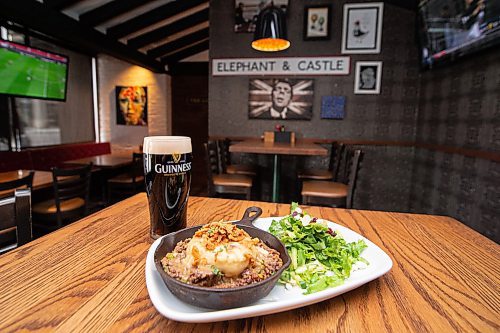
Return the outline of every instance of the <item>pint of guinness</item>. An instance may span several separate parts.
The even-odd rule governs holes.
[[[157,238],[168,233],[179,230],[186,227],[187,204],[189,195],[191,180],[191,173],[192,153],[191,140],[189,137],[173,136],[153,136],[144,138],[143,150],[144,154],[144,169],[147,195],[148,195],[151,224],[150,234],[153,239]]]

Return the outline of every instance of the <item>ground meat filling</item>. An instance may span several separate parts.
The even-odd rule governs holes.
[[[220,240],[215,245],[212,243],[208,244],[206,253],[204,247],[201,255],[198,247],[192,246],[203,237],[202,233],[195,234],[193,238],[189,238],[178,243],[173,251],[165,256],[161,261],[163,267],[166,273],[172,277],[186,283],[199,286],[218,288],[230,288],[248,285],[254,283],[264,280],[276,273],[283,264],[278,251],[272,249],[256,238],[252,239],[247,233],[240,229],[237,230],[241,230],[249,241],[239,240],[251,250],[244,253],[243,257],[247,259],[246,265],[243,270],[236,276],[233,270],[228,268],[228,263],[232,263],[229,258],[235,258],[235,254],[240,254],[239,243],[235,245],[231,240],[226,241]],[[221,263],[222,259],[217,261],[218,255],[226,261]],[[228,251],[225,256],[223,251]],[[212,228],[206,230],[214,230],[213,226]],[[227,223],[222,227],[226,228]]]

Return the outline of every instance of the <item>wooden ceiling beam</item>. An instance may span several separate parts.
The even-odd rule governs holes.
[[[147,52],[148,56],[155,58],[160,57],[173,52],[177,50],[200,41],[205,39],[209,37],[209,27],[204,29],[200,30],[193,33],[185,36],[152,49]]]
[[[88,54],[93,54],[104,53],[151,70],[155,72],[165,72],[164,67],[161,63],[136,50],[132,49],[121,43],[108,37],[102,33],[92,28],[84,26],[72,18],[37,1],[29,0],[17,0],[13,1],[0,1],[0,18],[15,22],[31,29],[55,38],[71,47],[87,50]]]
[[[156,29],[136,37],[132,38],[127,41],[127,45],[129,45],[134,48],[138,49],[162,39],[170,35],[189,28],[190,27],[209,20],[209,12],[208,8],[178,20],[172,23]]]
[[[126,36],[134,32],[145,28],[158,22],[181,13],[184,11],[200,5],[207,2],[207,0],[182,0],[168,3],[153,10],[121,23],[107,29],[107,34],[112,37],[118,39]]]
[[[169,55],[165,57],[161,58],[162,63],[167,65],[170,67],[181,60],[209,49],[209,41],[205,40],[190,47]]]
[[[59,10],[64,9],[84,0],[44,0],[43,3],[49,7],[55,9]]]
[[[155,0],[114,0],[87,12],[86,12],[79,16],[79,21],[87,25],[92,26],[96,26],[113,18],[123,14],[131,11],[143,5]]]

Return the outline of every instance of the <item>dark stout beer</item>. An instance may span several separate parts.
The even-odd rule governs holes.
[[[144,154],[144,169],[146,186],[146,190],[148,195],[151,224],[151,237],[154,239],[171,232],[179,230],[186,227],[186,222],[187,204],[189,195],[191,180],[191,170],[192,156],[191,142],[190,137],[162,136],[156,137],[145,137],[143,146]]]

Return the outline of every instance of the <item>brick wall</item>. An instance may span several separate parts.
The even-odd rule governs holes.
[[[141,144],[144,136],[153,135],[168,135],[170,127],[168,121],[171,112],[170,93],[170,79],[168,75],[164,74],[157,74],[138,66],[132,65],[128,63],[106,55],[99,55],[97,59],[99,106],[99,115],[100,137],[100,141],[110,141],[117,145],[128,146],[133,146]],[[116,124],[116,113],[115,90],[115,86],[147,86],[148,100],[148,126],[128,126]]]

